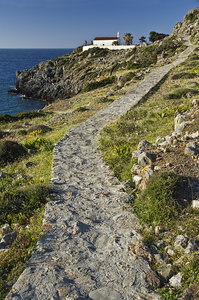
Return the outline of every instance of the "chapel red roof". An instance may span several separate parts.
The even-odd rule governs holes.
[[[94,41],[95,40],[118,40],[118,37],[95,37]]]

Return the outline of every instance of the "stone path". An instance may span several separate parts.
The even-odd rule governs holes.
[[[169,65],[160,68],[151,74],[124,96],[114,102],[81,125],[74,128],[61,140],[55,145],[52,181],[58,196],[55,200],[47,204],[44,219],[45,234],[38,243],[36,249],[25,270],[13,287],[6,299],[46,300],[71,299],[115,300],[140,299],[160,299],[157,294],[150,290],[156,279],[155,275],[149,266],[147,261],[140,257],[132,256],[129,251],[129,246],[141,239],[139,232],[139,222],[137,218],[132,212],[129,203],[131,196],[122,191],[119,183],[107,165],[103,162],[97,145],[100,132],[107,124],[117,119],[138,103],[173,67],[184,61],[189,54],[194,50],[195,46],[189,46],[176,61]]]

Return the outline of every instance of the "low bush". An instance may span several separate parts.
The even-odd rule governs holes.
[[[86,92],[88,92],[96,89],[99,88],[103,87],[107,85],[112,84],[116,81],[116,76],[110,76],[112,77],[108,77],[100,81],[92,82],[87,84],[83,91]]]
[[[18,131],[18,134],[22,136],[28,135],[27,134],[27,130],[23,129],[22,129]]]
[[[46,202],[46,198],[49,193],[49,189],[46,185],[42,185],[36,184],[38,185],[33,185],[12,191],[3,193],[0,200],[0,225],[7,223],[5,222],[14,223],[18,222],[22,224],[26,223],[27,219],[34,215],[38,209],[40,209]]]
[[[131,81],[136,75],[132,72],[130,72],[126,73],[126,74],[122,76],[121,80],[120,80],[123,85],[127,82]]]
[[[33,140],[27,141],[24,145],[25,148],[35,150],[52,151],[54,146],[52,142],[48,140],[43,138],[44,137],[38,138],[37,136],[37,138]]]
[[[22,120],[27,118],[30,119],[41,117],[45,116],[46,115],[50,113],[42,112],[24,112],[26,113],[21,113],[17,114],[14,116],[13,116],[6,114],[0,115],[0,123],[4,124],[5,123],[17,121]]]
[[[0,123],[3,123],[1,124],[11,122],[13,121],[13,117],[7,114],[2,114],[4,115],[0,115]]]
[[[90,110],[86,107],[83,106],[79,107],[78,108],[73,111],[75,112],[84,112]]]
[[[166,99],[181,99],[182,97],[186,97],[187,94],[190,93],[194,95],[194,94],[198,94],[199,92],[199,91],[194,89],[188,88],[182,88],[175,90],[172,92],[168,94],[166,94],[163,96],[165,100]]]
[[[24,156],[26,153],[26,151],[24,147],[20,144],[16,142],[7,140],[5,141],[0,142],[0,166],[4,166],[5,165],[9,162],[13,162],[20,157]]]
[[[177,73],[172,76],[173,81],[174,80],[181,79],[191,79],[198,76],[196,75],[198,74],[194,73],[180,72],[182,73]]]
[[[37,124],[39,125],[34,125],[30,127],[27,131],[27,133],[36,132],[34,131],[39,132],[41,133],[39,134],[43,134],[52,130],[51,128],[47,126],[42,124]]]
[[[182,209],[179,199],[180,193],[182,186],[182,178],[176,174],[172,172],[161,172],[154,175],[151,179],[146,189],[143,193],[138,196],[134,203],[134,207],[137,214],[141,221],[149,225],[160,225],[167,226],[174,221],[178,214]]]

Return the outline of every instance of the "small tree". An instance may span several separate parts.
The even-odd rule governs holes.
[[[118,41],[114,41],[112,44],[113,46],[117,46],[119,44]]]
[[[142,43],[143,45],[144,41],[146,44],[146,37],[142,36],[141,37],[139,40],[141,44]]]
[[[168,34],[158,33],[154,31],[152,31],[150,32],[149,41],[153,43],[156,42],[154,41],[160,40],[166,37],[167,35],[168,37]]]
[[[131,33],[126,33],[123,38],[125,42],[126,45],[131,45],[133,40],[133,35],[132,37]]]

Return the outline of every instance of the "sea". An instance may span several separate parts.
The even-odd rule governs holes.
[[[29,99],[25,99],[23,95],[19,95],[9,94],[8,91],[15,88],[15,85],[17,80],[16,76],[16,72],[24,69],[28,69],[38,64],[43,61],[49,60],[72,52],[74,49],[54,49],[0,49],[0,115],[4,114],[8,114],[12,116],[18,113],[23,112],[36,111],[43,108],[47,104],[40,100]]]

